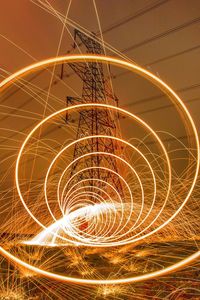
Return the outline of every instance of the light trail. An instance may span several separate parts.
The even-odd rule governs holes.
[[[150,81],[166,94],[175,106],[182,118],[187,132],[190,136],[194,136],[195,140],[196,165],[192,180],[186,187],[187,191],[187,195],[183,197],[182,201],[178,208],[160,225],[156,228],[145,234],[140,236],[143,231],[150,227],[160,215],[167,203],[168,196],[170,196],[172,175],[171,164],[169,156],[162,141],[155,131],[141,119],[127,111],[110,105],[93,103],[91,104],[82,104],[66,108],[54,113],[41,121],[35,127],[27,136],[19,152],[16,163],[16,168],[15,177],[17,190],[20,198],[29,215],[44,229],[40,236],[44,237],[51,233],[57,236],[58,224],[60,228],[63,226],[67,228],[69,235],[71,234],[73,238],[79,238],[83,244],[99,247],[103,245],[98,243],[98,239],[93,243],[92,239],[84,238],[75,232],[66,218],[57,220],[51,210],[46,196],[46,204],[53,218],[57,221],[49,227],[44,226],[34,215],[28,207],[21,192],[19,175],[21,158],[26,151],[27,145],[35,132],[44,124],[60,114],[76,110],[80,111],[89,108],[111,110],[124,115],[139,123],[144,129],[150,132],[159,145],[159,149],[164,153],[165,160],[168,170],[168,185],[167,194],[163,207],[155,218],[145,229],[141,229],[138,233],[126,239],[124,243],[132,243],[152,235],[170,223],[178,214],[185,205],[191,195],[196,184],[199,168],[199,141],[197,131],[194,123],[186,107],[181,100],[169,86],[150,72],[132,63],[115,58],[96,55],[71,55],[48,59],[44,61],[33,64],[17,72],[5,79],[0,84],[0,91],[2,92],[8,87],[22,77],[35,71],[50,66],[63,63],[96,62],[109,64],[128,69],[133,72],[140,75]],[[16,263],[38,274],[54,279],[82,284],[93,284],[98,285],[127,283],[140,281],[154,278],[174,271],[190,263],[200,255],[200,250],[177,263],[160,270],[142,275],[127,278],[105,279],[87,279],[71,277],[49,272],[43,269],[33,266],[10,253],[1,246],[0,251],[2,254]],[[100,206],[91,205],[76,209],[70,213],[73,220],[80,217],[83,214],[95,216],[100,214],[102,218],[105,212],[105,215],[109,209],[114,212],[118,211],[118,203],[115,207],[113,199],[110,203],[95,204]],[[94,138],[94,136],[89,136],[72,142],[58,153],[51,163],[45,178],[46,185],[52,167],[60,155],[70,146],[88,139]],[[125,160],[114,154],[101,152],[82,154],[82,158],[91,155],[112,155],[121,160],[134,172],[133,167]],[[67,210],[66,202],[68,194],[64,197],[65,187],[64,187],[59,204],[62,214]],[[103,243],[104,247],[111,247],[114,245],[122,245],[124,241],[120,242]],[[129,222],[133,209],[132,200],[129,207],[129,216],[126,221]],[[89,191],[75,197],[76,201],[80,195],[86,197],[89,195]],[[139,175],[135,172],[142,190],[142,182],[139,177]],[[123,142],[132,147],[132,145],[118,138],[118,142]],[[93,225],[90,225],[88,230],[93,230]],[[102,237],[104,238],[108,234],[107,230]],[[93,177],[86,180],[98,180]],[[58,187],[57,192],[60,198],[60,191]],[[155,182],[154,184],[154,200],[155,198]],[[104,234],[101,227],[99,233]],[[152,204],[149,214],[149,216],[153,208]],[[143,211],[144,199],[143,203],[141,211]],[[89,189],[94,186],[89,185]],[[121,205],[122,209],[126,205]]]

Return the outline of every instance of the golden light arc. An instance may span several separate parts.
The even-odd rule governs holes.
[[[172,101],[181,111],[188,123],[192,133],[195,138],[196,152],[196,166],[193,179],[187,195],[182,203],[173,215],[163,224],[159,227],[161,228],[170,222],[174,218],[175,218],[180,211],[184,206],[191,195],[196,183],[199,170],[199,159],[200,155],[199,150],[199,143],[198,134],[193,120],[185,105],[176,93],[164,82],[150,72],[132,63],[116,58],[97,55],[68,55],[66,56],[56,57],[32,64],[22,69],[3,80],[0,84],[0,92],[3,92],[6,88],[17,80],[24,76],[42,68],[45,68],[55,64],[64,63],[76,63],[84,61],[89,62],[95,61],[101,63],[107,63],[128,69],[133,72],[138,74],[147,79],[160,88]],[[110,279],[106,280],[87,279],[75,278],[57,274],[38,268],[23,261],[6,250],[2,247],[0,247],[0,252],[9,259],[18,264],[36,273],[53,279],[75,283],[84,284],[93,284],[97,285],[104,284],[120,284],[141,281],[154,278],[174,271],[185,266],[200,256],[200,250],[181,261],[163,269],[143,275],[127,278]],[[41,121],[27,136],[19,152],[16,163],[16,170],[15,174],[16,184],[20,199],[24,202],[23,197],[20,190],[18,174],[21,157],[26,144],[33,133],[45,122],[59,113],[76,108],[80,109],[88,106],[99,107],[106,109],[111,109],[128,116],[131,118],[136,118],[151,131],[152,129],[144,122],[132,114],[120,108],[105,104],[81,104],[74,107],[69,107],[55,113]],[[156,133],[152,131],[153,135],[160,141],[168,163],[170,174],[170,162],[164,146]]]

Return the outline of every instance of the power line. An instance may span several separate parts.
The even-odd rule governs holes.
[[[135,113],[137,116],[142,115],[148,113],[150,113],[158,111],[164,109],[170,108],[174,106],[173,104],[169,104],[167,105],[166,105],[155,108],[147,110],[140,111]],[[190,99],[185,101],[184,103],[192,103],[196,101],[199,101],[200,99],[200,97],[195,97],[197,98]]]
[[[153,61],[144,65],[144,67],[149,67],[155,64],[157,64],[161,62],[165,62],[164,61],[172,59],[177,57],[188,53],[196,50],[200,49],[200,45],[198,45],[193,47],[192,47],[188,49],[186,49],[184,50],[171,55],[166,56],[159,59]],[[125,75],[129,73],[131,73],[130,69],[125,71],[121,72],[118,74],[112,76],[112,79],[116,79],[117,78]]]
[[[126,53],[131,51],[132,50],[136,49],[147,44],[165,37],[180,30],[182,30],[188,27],[189,26],[193,25],[200,22],[200,17],[198,17],[184,23],[173,28],[167,30],[163,32],[152,37],[146,39],[132,46],[126,48],[121,51],[122,53]]]
[[[164,94],[161,94],[154,96],[141,99],[134,102],[129,103],[125,106],[127,107],[129,107],[139,104],[141,104],[156,100],[161,98],[165,95]],[[186,87],[175,90],[176,93],[184,92],[188,91],[192,89],[195,89],[200,87],[200,83],[196,83],[198,84],[189,85],[191,86],[186,86]]]
[[[144,8],[139,10],[135,13],[127,17],[126,17],[120,21],[106,28],[101,32],[104,34],[105,34],[121,26],[125,25],[125,24],[134,20],[155,9],[168,2],[170,1],[168,0],[164,0],[162,1],[158,1],[152,4],[148,5]],[[101,33],[97,32],[97,36],[98,35]]]
[[[139,47],[159,38],[161,38],[169,34],[177,31],[200,21],[200,17],[199,17],[176,27],[168,30],[165,32],[148,39],[145,40],[141,42],[123,50],[121,51],[124,52],[128,52],[128,51]],[[119,22],[119,24],[112,25],[110,28],[103,30],[103,33],[107,32],[111,30],[111,28],[117,28],[117,26],[120,26],[125,23],[130,21],[130,20],[140,16],[145,13],[148,12],[153,9],[168,1],[168,0],[164,1],[162,1],[158,3],[152,5],[152,6],[145,10],[143,10],[137,13],[123,21]],[[43,69],[40,73],[35,76],[34,76],[29,80],[31,81],[36,77],[40,75],[41,72],[43,72]],[[146,65],[149,66],[155,63],[158,63],[159,61],[158,59],[157,61],[156,61]],[[120,74],[113,77],[114,80],[117,76],[121,76],[122,75],[122,72],[121,75]],[[74,74],[72,73],[66,75],[69,77]],[[176,53],[178,54],[174,54],[174,57],[177,55],[181,55],[181,53]],[[160,59],[160,61],[160,62],[165,60],[165,58]],[[167,55],[166,59],[168,59],[171,57]],[[123,75],[124,74],[128,73],[128,71],[125,72],[127,73],[123,72]],[[67,52],[69,53],[72,51],[71,50]],[[7,99],[9,96],[9,95],[5,98]],[[14,92],[13,92],[12,95],[16,93]],[[184,54],[184,50],[182,53]],[[195,50],[195,46],[194,49],[192,50]],[[199,48],[199,46],[196,47]],[[191,49],[187,50],[190,51],[190,50]],[[173,55],[171,56],[172,58],[173,56]],[[16,91],[17,92],[18,88]]]

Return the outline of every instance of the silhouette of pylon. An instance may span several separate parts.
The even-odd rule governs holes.
[[[70,63],[69,65],[74,72],[79,76],[82,81],[82,98],[68,96],[66,100],[67,102],[67,106],[83,103],[97,103],[108,104],[112,102],[112,104],[118,105],[118,98],[113,94],[109,85],[109,80],[106,79],[104,73],[105,66],[98,62],[82,62],[80,63]],[[117,191],[122,198],[123,196],[123,189],[122,184],[118,176],[111,172],[106,171],[100,168],[105,167],[111,169],[118,174],[119,170],[119,163],[115,157],[107,155],[91,155],[85,159],[74,163],[71,168],[70,177],[82,169],[91,168],[85,172],[81,172],[76,176],[74,176],[70,184],[71,185],[80,182],[85,179],[89,179],[83,184],[91,186],[91,192],[94,188],[94,185],[103,188],[108,188],[102,181],[110,183]],[[76,139],[86,136],[95,136],[99,135],[114,136],[119,136],[120,134],[118,115],[111,112],[107,109],[89,108],[80,111],[76,136]],[[112,139],[98,137],[94,137],[83,142],[80,142],[75,145],[73,155],[73,160],[87,153],[104,152],[115,154],[120,152],[122,148],[122,145]],[[100,43],[96,39],[95,33],[89,36],[75,29],[74,40],[74,48],[78,45],[84,45],[87,53],[94,54],[104,54],[103,49]],[[66,116],[66,120],[68,123],[68,116]],[[114,193],[110,189],[109,193]],[[95,192],[100,193],[97,189]]]

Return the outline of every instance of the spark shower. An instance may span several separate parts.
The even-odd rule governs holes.
[[[19,241],[17,246],[9,248],[1,244],[0,253],[20,267],[24,267],[37,274],[54,279],[73,283],[103,285],[135,282],[150,279],[173,272],[189,264],[200,256],[200,251],[195,251],[175,261],[168,261],[160,268],[159,263],[153,271],[149,268],[142,274],[133,270],[125,272],[121,270],[121,266],[106,270],[101,262],[94,266],[95,271],[90,273],[88,278],[75,273],[69,276],[68,272],[57,270],[58,262],[60,258],[60,247],[66,250],[72,248],[79,249],[79,260],[81,261],[82,251],[90,252],[95,251],[101,253],[99,257],[112,255],[114,249],[127,252],[136,245],[151,241],[155,242],[161,239],[169,239],[169,231],[172,235],[181,231],[180,220],[180,213],[194,193],[199,169],[199,140],[195,125],[186,107],[176,93],[163,81],[148,71],[132,63],[120,59],[97,55],[73,55],[47,59],[24,68],[5,79],[0,83],[1,93],[5,94],[13,85],[24,87],[28,81],[27,77],[36,72],[65,63],[95,62],[127,69],[155,85],[165,94],[170,104],[172,103],[177,115],[177,121],[182,123],[188,138],[188,145],[183,144],[169,131],[164,132],[154,129],[143,119],[126,110],[109,104],[89,103],[80,104],[57,110],[44,118],[39,122],[27,133],[18,153],[15,163],[15,181],[18,197],[23,205],[24,218],[32,217],[34,233],[29,239]],[[71,125],[62,126],[66,114],[72,118],[89,109],[105,111],[114,119],[125,120],[127,128],[132,128],[131,135],[127,139],[123,133],[123,121],[121,137],[118,131],[112,135],[88,135],[87,131],[84,136],[77,139],[67,135]],[[76,144],[92,141],[95,139],[112,141],[117,149],[115,154],[108,152],[88,152],[72,161],[71,150]],[[46,267],[38,262],[34,264],[27,259],[23,247],[31,247],[35,245],[46,248],[49,252],[54,248],[54,255],[49,258],[51,267]],[[74,163],[78,163],[82,166],[91,155],[102,161],[101,166],[97,165],[80,167],[75,174],[70,175],[70,170]],[[74,183],[73,179],[79,174],[89,170],[91,175],[95,169],[103,175],[104,180],[92,176]],[[168,149],[163,136],[168,135],[178,143],[177,149]],[[109,181],[111,177],[119,181],[123,189],[123,194],[119,193],[116,187]],[[110,156],[114,158],[118,167],[117,173],[105,158]],[[45,132],[57,131],[51,140],[45,139]],[[10,217],[10,222],[17,223],[18,213]],[[29,161],[34,162],[34,171],[29,168]],[[125,264],[133,259],[130,253]],[[41,170],[41,160],[46,161]],[[184,165],[180,168],[179,163],[181,159]],[[39,174],[40,184],[36,178]],[[44,151],[42,156],[40,150]]]

